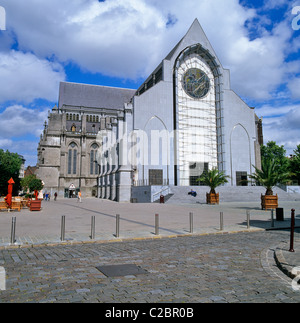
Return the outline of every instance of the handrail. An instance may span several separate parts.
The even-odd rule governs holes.
[[[170,188],[168,185],[167,187],[158,192],[153,194],[151,200],[151,202],[153,202],[159,199],[154,197],[157,195],[160,196],[160,195],[164,195],[162,194],[167,191],[169,192],[165,195],[168,195],[170,192]]]

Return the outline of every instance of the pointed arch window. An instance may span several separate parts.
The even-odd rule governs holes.
[[[68,175],[76,175],[77,173],[77,159],[78,149],[76,144],[75,143],[71,143],[73,144],[70,144],[68,152]]]
[[[97,144],[93,144],[91,147],[90,156],[90,174],[92,175],[96,175],[97,173],[97,164],[96,166],[97,156],[98,148],[99,148]]]

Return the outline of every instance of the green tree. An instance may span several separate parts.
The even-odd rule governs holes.
[[[268,145],[264,145],[261,147],[261,151],[262,161],[270,160],[273,161],[276,166],[276,170],[280,173],[280,172],[284,173],[288,172],[290,164],[289,158],[287,157],[286,156],[286,151],[283,146],[278,146],[275,141],[270,141],[266,144]]]
[[[216,194],[215,189],[219,186],[224,184],[228,182],[227,178],[229,178],[229,176],[226,176],[224,172],[220,172],[217,168],[213,168],[212,170],[207,171],[203,173],[197,181],[201,181],[203,185],[208,186],[209,186],[211,190],[210,191],[211,194]]]
[[[32,174],[32,175],[25,176],[25,177],[21,179],[21,186],[26,193],[28,189],[29,191],[29,187],[32,180],[37,178],[36,175]]]
[[[261,185],[266,188],[266,194],[264,195],[273,195],[273,188],[278,184],[284,184],[290,181],[291,175],[292,174],[288,171],[283,172],[282,169],[278,163],[279,162],[274,159],[269,158],[266,158],[262,159],[262,168],[261,170],[255,167],[255,174],[249,176],[250,178],[255,180],[255,181]]]
[[[298,145],[296,149],[295,151],[294,149],[294,154],[295,154],[290,160],[290,169],[293,174],[294,174],[293,177],[294,180],[298,181],[298,185],[300,185],[300,145]]]
[[[39,191],[43,189],[43,185],[41,180],[37,178],[33,178],[30,182],[29,184],[29,188],[30,192],[35,191]]]
[[[0,149],[0,193],[1,195],[5,195],[7,194],[8,182],[10,178],[13,178],[15,182],[13,193],[14,195],[18,192],[20,185],[19,173],[22,164],[22,160],[19,156],[19,155],[15,153],[10,153],[7,149],[6,153],[4,150]]]

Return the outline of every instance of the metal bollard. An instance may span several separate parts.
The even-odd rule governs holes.
[[[291,226],[290,243],[290,247],[289,252],[295,252],[294,247],[294,237],[295,221],[295,209],[292,209],[291,212]]]
[[[274,224],[274,209],[271,209],[271,226],[273,229],[275,225]]]
[[[194,229],[193,228],[193,214],[191,211],[189,215],[190,223],[190,233],[193,233]]]
[[[157,213],[155,216],[155,235],[159,235],[159,216]]]
[[[65,241],[65,216],[62,216],[61,221],[61,240],[62,242]]]
[[[120,234],[120,216],[118,213],[116,216],[116,237],[119,238]]]
[[[95,238],[95,216],[92,216],[91,221],[91,236],[90,236],[93,241]]]
[[[11,234],[11,244],[14,244],[16,241],[15,237],[16,227],[16,217],[13,217],[12,219]]]
[[[224,231],[224,216],[223,212],[220,212],[220,231]]]
[[[250,212],[251,211],[247,210],[247,229],[250,229]]]

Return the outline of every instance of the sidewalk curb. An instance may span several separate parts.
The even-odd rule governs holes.
[[[150,237],[142,237],[124,238],[120,238],[105,240],[90,240],[74,241],[76,240],[69,241],[47,242],[43,243],[31,244],[32,243],[24,244],[18,244],[12,245],[0,246],[0,250],[21,249],[25,249],[45,247],[70,246],[74,245],[93,244],[106,244],[122,242],[139,241],[155,240],[164,239],[171,239],[183,237],[191,237],[195,236],[196,237],[214,235],[236,234],[241,233],[250,233],[266,231],[265,229],[255,229],[251,228],[250,229],[227,231],[222,231],[202,233],[192,233],[194,234],[189,233],[185,234],[165,235],[166,236],[161,235]]]
[[[289,245],[287,242],[283,242],[275,249],[274,254],[275,261],[279,269],[290,278],[293,279],[300,275],[300,271],[296,272],[295,271],[295,267],[287,263],[283,253],[283,250],[287,250],[286,251],[289,249],[288,246]],[[298,242],[297,247],[298,245],[300,249],[300,245]]]

